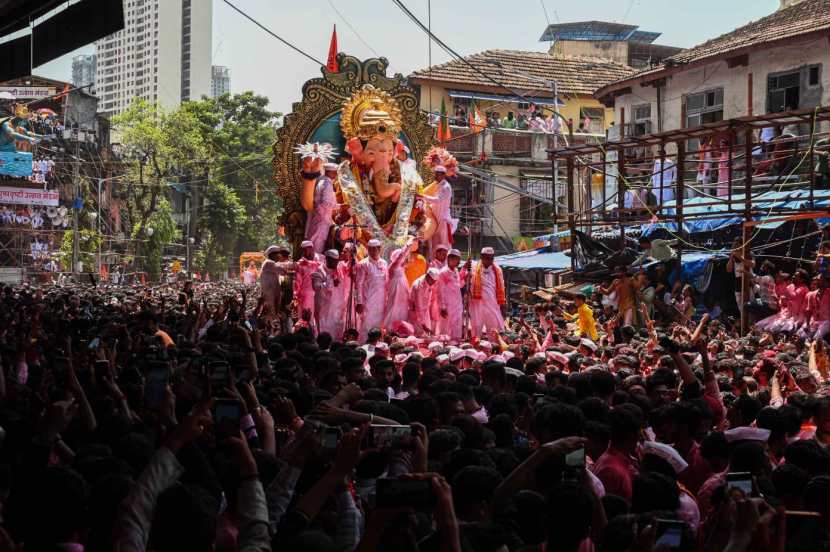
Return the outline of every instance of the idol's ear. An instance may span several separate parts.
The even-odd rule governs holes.
[[[358,137],[355,137],[348,140],[346,144],[346,150],[351,156],[353,162],[358,164],[363,163],[363,145]]]

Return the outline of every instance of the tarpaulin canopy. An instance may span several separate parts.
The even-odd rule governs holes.
[[[561,270],[570,268],[571,264],[570,257],[561,252],[553,252],[546,247],[504,255],[496,257],[495,262],[504,269],[523,270]]]

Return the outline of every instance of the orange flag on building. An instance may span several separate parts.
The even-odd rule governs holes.
[[[447,141],[451,139],[451,132],[449,126],[449,122],[448,118],[444,99],[442,97],[441,105],[440,118],[438,123],[437,134],[437,140],[442,143]]]
[[[332,32],[326,67],[329,72],[339,72],[339,66],[337,60],[338,47],[337,42],[336,28],[336,24],[335,24]]]

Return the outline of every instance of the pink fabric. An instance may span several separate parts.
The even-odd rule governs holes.
[[[718,175],[717,196],[724,196],[728,195],[729,179],[729,152],[725,148],[721,154],[718,166]]]
[[[409,306],[409,286],[404,267],[407,256],[406,248],[400,248],[392,253],[390,260],[391,261],[388,272],[386,286],[386,313],[383,325],[386,328],[390,328],[395,321],[408,320]]]
[[[345,328],[347,309],[347,303],[349,284],[348,273],[343,269],[342,264],[333,270],[327,267],[323,267],[312,276],[315,293],[315,302],[318,327],[319,332],[328,332],[336,342],[341,339]]]
[[[435,285],[436,304],[439,310],[439,315],[436,319],[436,334],[446,334],[454,341],[460,341],[462,337],[462,327],[463,301],[461,293],[462,281],[458,271],[445,266],[439,273],[438,280]],[[447,315],[446,319],[440,316],[440,310],[447,310]]]
[[[385,308],[386,286],[388,267],[387,262],[381,258],[375,261],[370,256],[362,260],[357,264],[355,289],[357,297],[357,304],[363,305],[364,309],[360,326],[359,339],[365,342],[368,331],[373,328],[380,328],[383,324]]]
[[[496,330],[500,332],[504,330],[504,321],[498,301],[496,290],[496,277],[494,265],[482,271],[482,287],[480,299],[470,298],[470,312],[472,328],[472,335],[476,337],[484,335],[484,331]],[[476,270],[474,266],[472,270]]]
[[[319,253],[323,253],[328,237],[330,229],[333,223],[332,218],[332,213],[337,205],[336,198],[332,182],[329,178],[324,176],[319,179],[315,185],[313,203],[313,209],[308,215],[305,234],[305,239],[313,242],[315,252]]]
[[[435,294],[435,282],[431,285],[428,283],[426,274],[417,278],[413,284],[410,294],[410,305],[409,320],[415,329],[416,335],[421,336],[432,333],[432,319],[431,312]]]
[[[779,300],[783,299],[781,311],[775,314],[763,319],[756,324],[756,327],[762,331],[769,331],[774,333],[783,332],[790,332],[796,329],[805,321],[807,305],[807,295],[809,291],[806,285],[796,285],[793,283],[787,286]]]
[[[438,192],[436,196],[424,196],[425,201],[431,204],[431,209],[436,219],[438,225],[431,239],[433,249],[439,245],[446,245],[451,244],[451,236],[455,229],[455,222],[451,215],[452,188],[449,182],[445,179],[438,184]]]
[[[691,492],[696,494],[707,479],[711,476],[712,472],[711,466],[700,453],[700,447],[695,441],[687,453],[682,455],[688,465],[686,469],[678,475],[678,481]]]
[[[612,446],[604,452],[593,466],[592,471],[599,479],[604,486],[606,493],[612,494],[623,497],[630,503],[632,495],[632,488],[633,478],[639,471],[635,460]]]
[[[298,303],[298,307],[300,315],[306,309],[311,311],[312,315],[311,320],[312,326],[314,326],[314,312],[315,308],[314,293],[311,278],[313,273],[320,269],[320,262],[316,260],[309,260],[302,257],[297,263],[294,282],[294,296]]]
[[[721,472],[711,476],[702,486],[697,496],[700,515],[701,520],[705,523],[708,518],[713,512],[714,509],[711,501],[713,492],[719,487],[725,485],[726,480],[725,476],[727,472]]]
[[[677,512],[679,517],[688,524],[692,531],[692,532],[696,534],[700,524],[700,513],[696,502],[691,496],[681,490],[680,495],[679,506]]]

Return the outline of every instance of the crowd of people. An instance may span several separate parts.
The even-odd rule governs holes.
[[[468,291],[473,321],[476,297],[489,299],[487,319],[475,334],[418,331],[419,317],[396,300],[389,311],[377,309],[383,297],[397,297],[407,284],[403,249],[380,276],[371,249],[355,268],[363,283],[341,336],[339,315],[349,307],[325,294],[346,284],[337,271],[351,261],[326,253],[321,261],[305,247],[300,261],[289,261],[286,250],[270,251],[258,285],[223,282],[156,286],[93,284],[6,287],[0,291],[0,550],[310,551],[429,550],[475,551],[830,550],[830,361],[825,341],[789,331],[754,331],[744,336],[720,318],[660,314],[642,300],[650,278],[620,270],[613,281],[567,300],[558,293],[505,317],[493,262],[469,263],[449,249],[445,257],[459,279],[460,314]],[[284,272],[300,283],[294,313],[276,310]],[[424,285],[438,285],[447,268],[418,277],[409,293],[418,304]],[[398,279],[394,293],[372,288]],[[460,280],[459,264],[471,275]]]
[[[489,128],[519,130],[552,134],[566,132],[561,118],[556,115],[551,111],[543,111],[533,106],[529,109],[520,111],[516,113],[509,111],[504,115],[497,111],[490,111],[482,112],[473,108],[469,110],[463,107],[458,107],[453,114],[447,116],[450,125],[459,127],[478,126]],[[590,133],[591,123],[591,118],[586,116],[575,125],[574,132],[583,133]],[[429,117],[430,124],[437,126],[442,114],[435,110]]]

